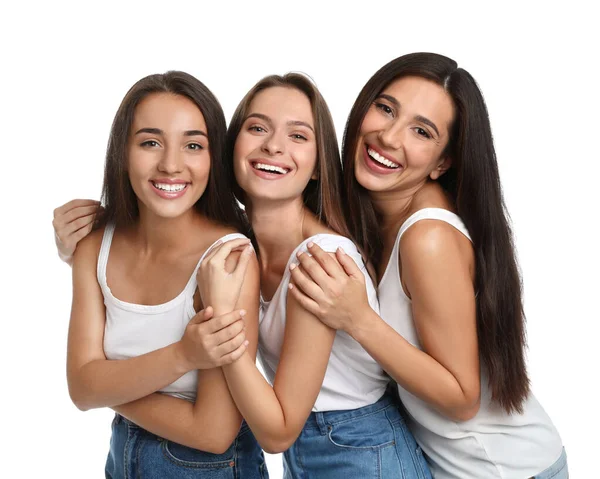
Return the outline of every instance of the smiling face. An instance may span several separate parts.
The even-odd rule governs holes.
[[[234,171],[237,182],[249,200],[266,199],[281,201],[302,199],[302,194],[308,183],[314,175],[317,161],[317,147],[313,115],[310,101],[305,94],[294,88],[277,86],[265,89],[256,94],[249,106],[248,111],[235,142],[234,153]]]
[[[205,121],[203,115],[196,104],[186,97],[167,93],[153,93],[144,98],[136,107],[127,149],[129,180],[137,198],[140,212],[151,212],[161,217],[172,218],[177,217],[189,211],[206,190],[210,169],[210,154]]]
[[[369,108],[363,120],[360,128],[354,167],[356,180],[367,190],[376,192],[403,191],[415,191],[429,179],[435,180],[450,167],[450,158],[443,154],[449,139],[449,133],[454,117],[454,105],[449,95],[438,84],[420,77],[407,76],[399,78],[388,85],[378,96]]]

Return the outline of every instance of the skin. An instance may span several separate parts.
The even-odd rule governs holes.
[[[449,224],[433,220],[423,220],[412,226],[401,238],[399,264],[403,291],[412,301],[412,312],[422,351],[410,344],[369,308],[362,274],[341,250],[336,253],[337,263],[315,245],[311,250],[312,258],[304,254],[298,258],[300,267],[292,266],[292,296],[330,328],[344,330],[360,343],[371,355],[400,385],[453,420],[462,421],[472,418],[479,410],[480,380],[474,284],[475,262],[473,247],[469,240]],[[431,207],[453,210],[453,205],[435,181],[448,169],[452,160],[444,153],[454,116],[454,107],[451,99],[443,89],[433,82],[417,77],[403,77],[391,83],[371,106],[362,123],[354,165],[356,180],[369,191],[374,207],[382,217],[381,227],[384,243],[383,256],[378,278],[383,276],[400,227],[409,216],[420,209]],[[365,158],[365,146],[374,149],[400,167],[382,174],[372,171]]]
[[[302,193],[315,173],[317,151],[313,117],[309,100],[303,93],[291,88],[273,87],[259,93],[252,102],[246,119],[235,144],[234,165],[237,182],[244,191],[248,213],[258,243],[262,293],[266,301],[270,299],[280,283],[288,260],[294,249],[304,240],[318,233],[335,233],[323,226],[303,204]],[[253,356],[245,354],[237,361],[223,368],[232,395],[239,409],[262,447],[269,453],[282,452],[290,447],[300,433],[320,391],[336,331],[325,325],[288,295],[284,340],[273,388],[256,368]],[[289,171],[285,177],[273,181],[261,178],[252,171],[252,162],[260,158],[284,165]]]
[[[181,341],[149,353],[126,360],[107,360],[104,354],[103,341],[106,311],[101,290],[96,277],[96,268],[103,230],[97,230],[80,242],[73,257],[73,301],[68,343],[67,372],[70,393],[74,403],[82,410],[98,407],[110,407],[151,432],[184,445],[216,453],[224,452],[233,441],[240,427],[241,417],[230,395],[221,369],[216,367],[236,359],[248,348],[248,355],[254,357],[257,343],[258,279],[257,263],[247,240],[237,240],[219,246],[207,256],[197,277],[200,288],[193,301],[197,311],[204,307],[203,299],[215,302],[191,319]],[[208,179],[211,158],[208,138],[202,134],[189,135],[190,131],[207,131],[203,115],[194,103],[184,97],[162,93],[149,95],[136,108],[128,149],[128,170],[130,181],[138,199],[139,219],[132,227],[116,229],[107,268],[107,281],[113,295],[126,302],[151,305],[162,304],[177,296],[184,288],[199,258],[218,238],[234,231],[208,220],[192,207],[204,192]],[[200,368],[196,404],[156,392],[187,372]],[[186,193],[178,199],[166,200],[154,193],[151,181],[164,178],[185,180],[188,184]],[[215,286],[218,291],[229,290],[231,295],[215,295],[207,286],[213,270],[224,270]]]

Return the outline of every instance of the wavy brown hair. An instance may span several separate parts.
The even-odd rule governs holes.
[[[376,72],[363,88],[353,106],[346,125],[342,150],[346,195],[345,214],[352,233],[374,264],[380,265],[383,242],[379,227],[379,219],[367,190],[358,183],[354,174],[354,165],[360,128],[367,111],[380,93],[392,82],[403,76],[418,76],[437,83],[448,93],[454,103],[456,116],[450,131],[449,143],[443,154],[452,157],[451,168],[437,180],[452,199],[472,238],[476,262],[476,280],[477,330],[480,356],[487,371],[492,397],[507,413],[523,411],[523,403],[529,394],[529,381],[526,369],[525,352],[526,345],[525,318],[522,300],[522,285],[507,211],[504,202],[488,113],[481,91],[472,76],[447,57],[431,53],[414,53],[394,59]]]
[[[324,99],[317,88],[310,79],[300,73],[289,73],[282,76],[278,75],[271,75],[264,78],[251,88],[239,104],[234,113],[227,132],[226,149],[226,161],[230,176],[234,178],[233,165],[233,158],[235,142],[249,111],[250,104],[258,93],[272,87],[282,87],[295,89],[306,95],[310,102],[314,121],[317,150],[317,164],[318,178],[309,182],[303,193],[304,204],[327,226],[343,236],[352,237],[344,218],[341,194],[343,182],[339,149],[337,142],[335,128],[330,112]],[[240,202],[244,203],[244,193],[236,184],[235,192]]]
[[[112,124],[107,148],[102,196],[102,201],[105,206],[105,213],[102,217],[102,223],[113,222],[118,225],[130,225],[138,219],[139,215],[137,198],[130,183],[127,171],[127,148],[136,108],[143,99],[152,94],[159,93],[170,93],[188,98],[200,109],[206,122],[210,153],[210,173],[206,189],[194,206],[198,212],[215,221],[235,228],[240,231],[245,230],[243,214],[236,201],[233,192],[233,178],[229,174],[223,158],[225,146],[226,124],[223,111],[217,99],[205,85],[193,76],[179,71],[170,71],[163,74],[154,74],[141,79],[132,86],[123,99]]]

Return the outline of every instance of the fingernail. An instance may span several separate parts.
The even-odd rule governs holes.
[[[307,246],[309,249],[313,247],[314,245],[314,243],[313,242],[309,242],[307,245]]]
[[[249,244],[246,249],[245,252],[245,253],[250,255],[251,254],[254,252],[254,248],[253,248],[252,244]]]
[[[291,290],[294,288],[293,284],[289,283],[288,285],[288,289]]]
[[[246,311],[244,310],[240,310],[239,314],[240,316],[244,316],[246,315]]]
[[[301,251],[297,253],[297,257],[299,257],[305,253],[302,251]]]
[[[342,247],[338,247],[339,252],[345,255],[346,254]]]
[[[249,345],[249,341],[247,340],[243,342],[244,346],[248,346]]]
[[[297,264],[293,263],[290,265],[290,270],[294,270],[297,266]]]

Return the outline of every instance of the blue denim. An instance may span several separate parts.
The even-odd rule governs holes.
[[[113,421],[111,443],[105,469],[105,478],[116,479],[157,479],[176,478],[193,479],[197,478],[208,479],[265,479],[269,477],[262,450],[245,422],[244,422],[236,439],[224,454],[214,454],[187,447],[159,437],[149,432],[117,414]]]
[[[353,410],[318,412],[311,413],[299,437],[289,450],[284,453],[284,479],[397,479],[431,479],[431,474],[422,452],[408,429],[400,412],[398,403],[391,395],[387,394],[374,404]]]
[[[569,475],[568,473],[567,458],[565,449],[563,447],[562,453],[558,460],[554,464],[544,471],[539,474],[535,475],[532,479],[568,479]]]

